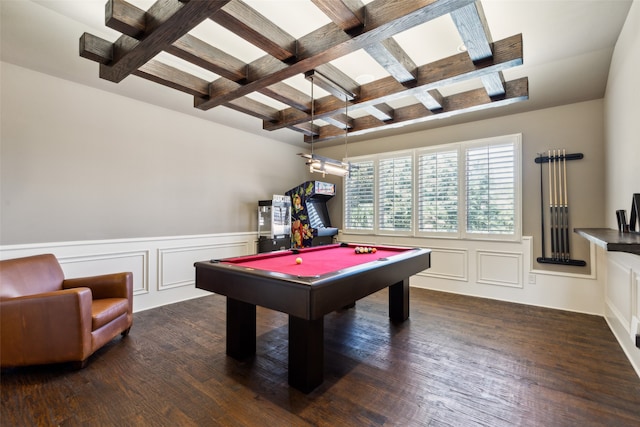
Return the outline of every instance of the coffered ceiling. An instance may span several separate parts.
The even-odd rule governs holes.
[[[458,0],[190,0],[113,0],[105,1],[41,0],[2,0],[2,60],[215,121],[291,143],[337,144],[347,131],[351,141],[469,121],[603,97],[611,53],[631,2],[624,0],[563,1],[551,0],[486,1]],[[50,49],[58,53],[58,65],[45,64]],[[40,48],[33,33],[41,35]]]

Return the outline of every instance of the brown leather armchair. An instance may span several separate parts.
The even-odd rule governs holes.
[[[77,362],[77,367],[83,367],[90,355],[119,334],[127,336],[133,321],[132,273],[128,272],[82,278],[66,279],[55,255],[47,254],[0,261],[0,358],[2,367],[8,367],[65,362]]]

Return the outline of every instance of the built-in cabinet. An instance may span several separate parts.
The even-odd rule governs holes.
[[[640,376],[640,233],[622,233],[615,230],[603,228],[593,228],[589,229],[575,229],[576,233],[587,239],[596,245],[598,263],[597,270],[601,276],[600,280],[604,283],[604,315],[610,327],[636,370]]]

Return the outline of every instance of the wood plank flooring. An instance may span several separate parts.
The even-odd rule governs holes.
[[[399,325],[388,321],[386,290],[359,301],[355,308],[332,313],[325,318],[325,382],[308,396],[287,386],[287,315],[258,308],[256,358],[240,362],[225,356],[225,297],[213,295],[135,314],[131,334],[123,339],[117,338],[93,356],[84,370],[76,371],[65,365],[32,367],[2,371],[0,425],[5,426],[466,426],[640,426],[640,381],[604,321],[599,317],[411,288],[411,319]]]

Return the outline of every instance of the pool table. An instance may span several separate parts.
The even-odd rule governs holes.
[[[226,337],[226,354],[237,359],[243,359],[254,355],[256,351],[256,305],[286,313],[289,317],[288,381],[290,385],[306,393],[323,383],[324,359],[324,315],[339,309],[351,306],[359,299],[389,286],[389,315],[392,321],[401,322],[409,318],[409,277],[430,267],[430,253],[429,249],[385,246],[374,246],[369,253],[355,253],[359,245],[340,243],[316,247],[281,251],[225,259],[196,262],[196,287],[226,296],[227,300]]]

